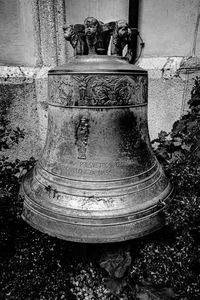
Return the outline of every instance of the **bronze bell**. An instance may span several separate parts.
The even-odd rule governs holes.
[[[137,238],[159,229],[163,224],[159,202],[166,202],[172,195],[172,187],[165,175],[153,152],[150,144],[147,121],[148,80],[146,71],[134,65],[129,64],[126,58],[120,56],[125,44],[128,44],[132,32],[130,28],[124,28],[125,35],[120,34],[119,21],[106,24],[98,22],[96,31],[88,34],[87,25],[88,17],[83,25],[71,26],[70,30],[76,34],[80,40],[76,45],[72,43],[69,33],[66,38],[74,45],[75,53],[80,54],[70,60],[68,64],[50,70],[48,74],[49,103],[48,108],[48,128],[46,141],[42,156],[33,170],[26,175],[21,187],[21,192],[24,197],[23,219],[39,230],[62,239],[79,242],[94,243],[114,242]],[[114,38],[111,47],[112,55],[96,55],[107,51],[109,36]]]

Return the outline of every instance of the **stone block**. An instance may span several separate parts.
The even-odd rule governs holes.
[[[173,123],[180,118],[183,97],[184,87],[184,83],[181,78],[172,78],[167,80],[163,78],[155,79],[149,78],[148,106],[148,119],[150,138],[153,139],[157,137],[159,132],[162,130],[169,132],[171,131]]]
[[[40,138],[38,130],[38,122],[36,100],[36,95],[35,86],[34,82],[32,83],[17,83],[13,84],[9,83],[0,83],[0,99],[1,103],[4,107],[3,111],[6,119],[10,120],[10,124],[13,129],[19,128],[24,131],[25,135],[24,139],[19,139],[19,144],[15,144],[12,148],[0,154],[8,156],[11,160],[17,158],[22,160],[27,159],[32,156],[37,157],[41,150]]]

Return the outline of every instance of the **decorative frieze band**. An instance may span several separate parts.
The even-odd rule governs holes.
[[[49,104],[65,106],[117,106],[138,105],[147,103],[148,83],[147,76],[126,76],[113,75],[109,76],[105,75],[51,75],[49,78]]]

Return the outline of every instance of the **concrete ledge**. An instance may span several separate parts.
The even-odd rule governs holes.
[[[144,69],[148,71],[149,78],[154,79],[164,78],[167,79],[178,75],[181,63],[186,58],[182,57],[157,57],[153,58],[142,58],[138,61],[137,65]],[[48,70],[52,67],[44,67],[40,68],[36,67],[20,67],[4,66],[0,66],[0,83],[8,83],[13,84],[30,83],[36,79],[37,80],[43,79],[47,77]]]
[[[39,69],[40,68],[28,67],[22,67],[4,66],[0,66],[0,84],[15,84],[32,83],[34,80]]]
[[[39,124],[38,120],[37,103],[37,98],[35,84],[35,79],[38,69],[36,68],[4,67],[0,66],[0,99],[2,107],[2,114],[6,119],[10,120],[10,124],[13,129],[18,127],[24,131],[25,135],[24,139],[20,139],[19,144],[15,145],[4,153],[0,153],[7,156],[11,159],[28,159],[31,155],[37,158],[41,150],[41,138],[38,130]]]
[[[166,79],[170,78],[174,76],[178,76],[177,72],[179,69],[184,57],[152,57],[142,58],[138,61],[137,65],[147,70],[149,75],[149,78],[156,79],[164,78]]]
[[[149,78],[156,79],[163,78],[167,79],[178,75],[181,63],[187,58],[183,57],[156,57],[150,58],[141,58],[137,63],[138,66],[147,70],[148,72]],[[38,80],[38,79],[47,77],[48,70],[52,67],[22,67],[4,66],[0,66],[0,83],[20,84],[25,82],[30,83],[34,81],[34,79]]]
[[[9,108],[11,119],[15,114],[15,122],[13,119],[13,126],[20,126],[20,128],[25,128],[30,125],[27,124],[27,120],[28,116],[21,114],[23,110],[27,105],[27,98],[29,103],[29,107],[35,107],[31,114],[30,124],[31,124],[33,119],[37,128],[31,128],[31,130],[36,130],[40,138],[37,142],[37,147],[42,148],[45,140],[47,124],[47,115],[48,81],[48,72],[51,67],[41,67],[43,68],[5,66],[0,66],[0,85],[7,87],[6,92],[9,88],[9,93],[12,92],[13,103],[11,104],[11,108]],[[25,102],[23,108],[21,102],[24,97]],[[4,97],[1,91],[0,99]],[[31,97],[29,89],[31,90],[32,95]],[[13,111],[18,111],[18,115]],[[26,121],[22,121],[23,117]],[[19,94],[21,95],[19,99]],[[20,107],[20,110],[17,108]],[[32,103],[31,101],[32,96]]]

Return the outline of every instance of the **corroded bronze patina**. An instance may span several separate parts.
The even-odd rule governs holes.
[[[147,71],[129,64],[125,58],[117,56],[123,49],[128,39],[123,40],[119,50],[117,43],[113,44],[114,56],[100,55],[96,54],[106,51],[107,41],[100,36],[103,32],[109,35],[111,31],[117,34],[123,22],[117,22],[115,29],[112,23],[105,25],[87,18],[84,24],[95,27],[93,32],[88,39],[88,28],[82,37],[83,45],[76,52],[85,47],[90,55],[84,55],[85,50],[81,50],[82,54],[71,59],[67,65],[55,68],[49,71],[49,104],[48,127],[46,142],[42,156],[33,170],[24,179],[21,190],[24,197],[24,203],[23,218],[34,227],[42,231],[66,240],[93,243],[115,242],[139,237],[158,229],[164,224],[160,215],[161,209],[158,203],[167,201],[172,196],[172,187],[152,151],[149,139],[147,120],[147,108],[148,86]]]

